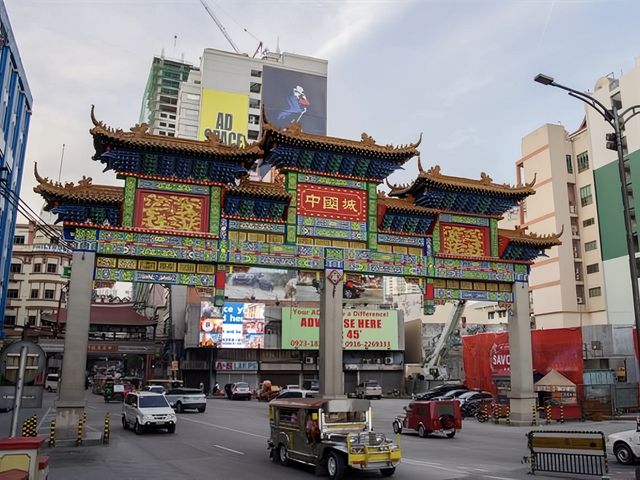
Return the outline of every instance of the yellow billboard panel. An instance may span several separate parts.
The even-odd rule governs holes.
[[[227,145],[244,146],[246,142],[248,123],[248,107],[249,100],[246,94],[233,93],[220,91],[212,89],[203,89],[202,93],[199,132],[199,140],[205,140],[207,129],[215,135],[220,142]]]

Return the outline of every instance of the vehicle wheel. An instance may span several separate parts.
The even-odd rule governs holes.
[[[129,430],[129,425],[127,421],[126,422],[126,418],[123,414],[122,419],[122,425],[124,430]]]
[[[279,444],[279,445],[276,452],[276,459],[277,463],[278,463],[285,466],[289,464],[289,459],[287,449],[285,445],[283,444]]]
[[[170,435],[171,434],[175,433],[176,427],[175,423],[174,425],[167,426],[167,431]]]
[[[614,446],[614,454],[618,462],[625,465],[629,465],[633,463],[634,459],[634,455],[628,445],[622,443]]]
[[[330,452],[327,461],[327,469],[330,480],[339,480],[343,478],[345,469],[345,462],[343,457],[339,454],[335,452]]]
[[[141,435],[143,432],[143,428],[138,421],[137,419],[134,426],[134,431],[136,434],[137,435]]]
[[[345,290],[343,295],[345,299],[351,299],[355,296],[354,295],[352,291],[353,290],[347,289]]]
[[[427,435],[427,433],[425,427],[422,425],[420,425],[418,430],[418,434],[421,438],[425,438]]]
[[[393,429],[394,433],[399,434],[402,432],[402,426],[399,421],[397,421],[397,420],[393,422]]]
[[[177,402],[176,405],[176,410],[178,413],[182,413],[184,412],[184,408],[181,402]]]
[[[382,399],[382,396],[378,396],[377,399],[380,400]]]
[[[388,477],[392,476],[395,472],[395,467],[391,467],[389,468],[384,468],[380,470],[381,475],[384,477]]]
[[[446,434],[446,435],[448,438],[452,438],[456,435],[456,431],[455,430],[451,432]]]
[[[199,409],[198,407],[198,412],[200,413],[204,413],[206,409],[206,407],[200,407]]]
[[[52,392],[52,388],[49,386],[48,385],[47,390],[50,394]]]

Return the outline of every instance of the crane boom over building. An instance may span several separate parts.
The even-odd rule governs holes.
[[[456,306],[451,315],[445,324],[435,347],[433,351],[425,361],[423,369],[426,377],[429,378],[435,379],[442,376],[441,365],[442,361],[448,350],[448,342],[458,325],[460,319],[464,311],[466,300],[461,300],[457,302]]]
[[[221,31],[236,53],[241,54],[242,53],[232,39],[221,22],[218,19],[213,12],[209,7],[205,1],[206,0],[199,0],[209,15],[213,20]]]

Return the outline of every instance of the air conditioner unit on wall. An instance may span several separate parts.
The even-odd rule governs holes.
[[[384,358],[384,361],[385,365],[389,365],[393,364],[393,357],[388,356]]]
[[[382,364],[382,359],[380,358],[376,358],[375,361],[376,364]]]
[[[583,298],[581,297],[577,297],[577,303],[579,304],[583,304],[584,302],[583,303]]]
[[[316,358],[308,356],[310,357],[305,357],[305,363],[308,364],[313,364],[315,363],[315,359]]]

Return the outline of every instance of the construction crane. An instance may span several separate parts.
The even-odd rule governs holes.
[[[237,54],[241,54],[242,53],[232,39],[221,22],[218,19],[213,12],[209,7],[205,1],[206,0],[199,0],[209,15],[213,20],[221,31],[229,43]]]
[[[442,361],[448,350],[448,342],[451,336],[457,327],[465,307],[466,300],[459,300],[451,315],[445,324],[438,340],[435,348],[425,360],[423,369],[426,378],[433,379],[445,379],[448,375],[444,366],[442,366]]]

